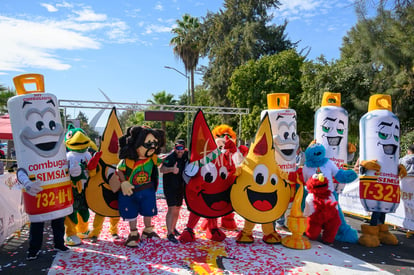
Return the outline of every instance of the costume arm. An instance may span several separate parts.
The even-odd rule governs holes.
[[[36,196],[37,194],[38,193],[42,191],[43,189],[41,186],[40,188],[41,182],[37,180],[32,182],[29,178],[26,170],[22,168],[19,168],[16,173],[17,179],[21,185],[22,184],[25,188],[27,193],[32,196]]]

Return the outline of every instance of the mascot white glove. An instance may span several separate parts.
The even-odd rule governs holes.
[[[82,171],[82,170],[81,166],[77,163],[72,162],[71,161],[69,170],[70,176],[75,177],[77,177],[81,175]]]
[[[134,186],[128,181],[123,181],[121,184],[121,188],[123,195],[127,196],[131,196],[133,193]]]
[[[18,169],[18,171],[16,173],[18,181],[25,187],[27,193],[32,196],[36,196],[37,194],[38,193],[42,191],[44,189],[40,186],[41,184],[41,182],[40,181],[36,181],[32,182],[29,178],[27,172],[23,169]]]

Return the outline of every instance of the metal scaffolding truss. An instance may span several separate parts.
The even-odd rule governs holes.
[[[71,108],[100,109],[98,110],[107,109],[111,109],[115,106],[117,110],[130,110],[137,111],[141,112],[149,110],[160,110],[173,112],[186,113],[194,113],[200,109],[206,114],[218,114],[243,115],[247,115],[249,112],[248,108],[217,107],[209,106],[196,106],[174,105],[164,105],[148,104],[132,103],[110,102],[88,101],[76,100],[72,100],[61,99],[59,102],[59,107],[64,109]]]

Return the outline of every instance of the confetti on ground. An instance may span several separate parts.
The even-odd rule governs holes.
[[[263,242],[261,229],[260,225],[255,226],[253,235],[255,239],[254,244],[239,244],[235,241],[238,231],[224,231],[228,237],[221,243],[211,241],[206,238],[205,234],[198,226],[195,230],[196,242],[184,244],[173,244],[166,239],[165,217],[167,209],[165,200],[157,199],[158,215],[153,218],[154,229],[162,238],[142,241],[138,248],[128,248],[123,245],[129,233],[128,222],[121,221],[118,227],[121,240],[113,240],[109,231],[109,219],[105,220],[102,232],[97,243],[93,243],[88,239],[84,239],[82,246],[72,247],[70,253],[57,253],[48,274],[191,274],[336,274],[390,274],[376,267],[321,243],[312,241],[312,248],[308,250],[296,250],[287,248],[281,245],[268,245]],[[185,227],[189,213],[184,205],[176,228],[181,232]],[[243,228],[244,221],[236,214],[236,219],[239,229]],[[140,218],[138,230],[142,233],[143,227],[142,218]],[[90,227],[95,215],[91,212]],[[282,236],[290,233],[282,231]]]

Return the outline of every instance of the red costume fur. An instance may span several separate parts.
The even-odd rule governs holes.
[[[305,215],[309,213],[312,214],[307,217],[307,224],[306,235],[312,240],[316,240],[322,231],[322,241],[326,243],[333,243],[341,222],[337,206],[338,202],[336,201],[328,187],[328,180],[321,174],[316,174],[305,183],[309,193],[306,199]]]

